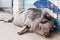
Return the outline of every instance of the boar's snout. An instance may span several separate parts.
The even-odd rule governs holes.
[[[39,34],[45,37],[49,37],[50,29],[48,26],[40,23],[39,26],[40,27],[36,30],[39,31],[38,34]],[[38,30],[38,29],[39,29],[40,30]]]

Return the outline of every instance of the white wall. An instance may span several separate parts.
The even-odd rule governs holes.
[[[13,14],[15,15],[19,10],[23,9],[23,0],[14,0],[13,5]]]
[[[14,0],[13,5],[14,5],[13,8],[13,14],[16,14],[19,10],[23,9],[23,0],[18,0]],[[24,8],[26,9],[27,8],[34,7],[34,8],[36,7],[32,4],[36,1],[38,0],[24,0],[25,1],[24,4],[25,2]],[[60,7],[60,0],[48,0],[55,4],[59,9]],[[30,3],[32,5],[29,5]],[[28,5],[26,5],[27,3]]]
[[[34,3],[34,2],[38,1],[36,0],[24,0],[24,9],[33,8],[37,8],[33,5]]]
[[[0,0],[0,7],[12,7],[12,0]]]

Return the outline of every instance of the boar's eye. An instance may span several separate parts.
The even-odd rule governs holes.
[[[49,21],[47,19],[43,19],[42,21],[41,19],[41,23],[47,23]]]

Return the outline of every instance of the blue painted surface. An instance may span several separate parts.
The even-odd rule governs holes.
[[[39,0],[35,2],[34,5],[35,7],[40,8],[50,8],[48,9],[53,10],[53,12],[58,13],[60,13],[60,9],[55,5],[48,0]]]

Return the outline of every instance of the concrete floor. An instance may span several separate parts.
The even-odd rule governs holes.
[[[17,32],[20,31],[21,28],[16,26],[11,23],[5,23],[2,21],[0,21],[0,40],[60,40],[60,34],[58,33],[53,33],[50,38],[45,38],[42,36],[38,35],[34,33],[26,33],[22,35],[18,35]]]

